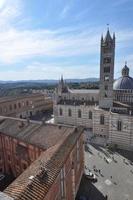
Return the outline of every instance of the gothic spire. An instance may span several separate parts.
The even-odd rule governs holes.
[[[108,27],[107,31],[104,41],[112,41],[112,38],[110,34],[109,28]]]

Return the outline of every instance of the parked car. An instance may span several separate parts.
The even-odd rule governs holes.
[[[97,180],[96,175],[94,173],[87,171],[85,171],[85,175],[87,179],[88,177],[88,179],[96,182]]]

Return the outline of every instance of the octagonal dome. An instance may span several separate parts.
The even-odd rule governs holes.
[[[114,82],[113,87],[114,90],[129,90],[127,89],[133,90],[133,78],[128,76],[125,76],[121,77]]]

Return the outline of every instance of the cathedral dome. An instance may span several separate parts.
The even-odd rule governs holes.
[[[133,90],[133,78],[132,78],[128,76],[124,76],[122,77],[121,77],[114,82],[113,87],[114,90],[129,90],[127,89]]]
[[[125,65],[122,69],[122,77],[121,77],[114,82],[113,89],[116,90],[129,90],[127,89],[133,90],[133,78],[129,76],[129,69],[126,64],[125,62]]]

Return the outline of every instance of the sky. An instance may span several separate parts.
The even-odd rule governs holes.
[[[116,35],[115,75],[115,78],[121,76],[121,69],[127,60],[127,64],[130,69],[130,76],[133,76],[133,5],[133,0],[113,0],[109,1],[105,0],[92,0],[94,1],[86,0],[0,0],[0,80],[28,80],[51,79],[59,79],[62,74],[66,78],[80,78],[99,77],[100,49],[100,42],[101,34],[105,35],[107,30],[107,23],[112,35],[114,31]]]

